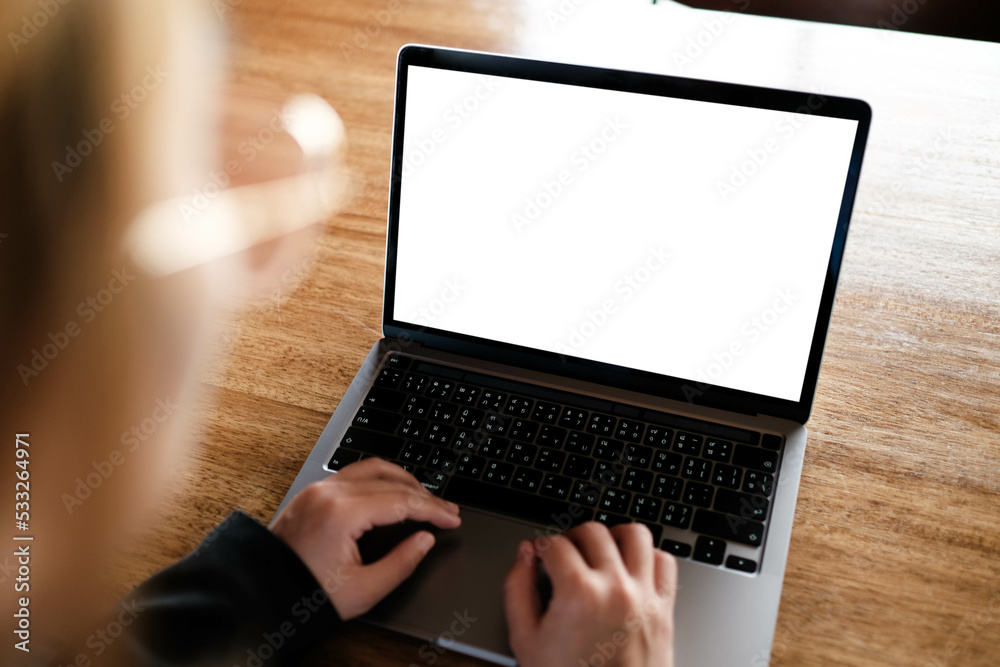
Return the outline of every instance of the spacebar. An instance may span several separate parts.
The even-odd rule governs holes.
[[[457,476],[452,476],[444,491],[443,497],[458,504],[473,507],[532,522],[564,529],[593,519],[593,511],[578,504],[559,501],[533,494],[523,493],[481,481]]]

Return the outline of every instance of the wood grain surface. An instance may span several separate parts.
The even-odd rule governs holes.
[[[773,665],[997,665],[1000,651],[1000,177],[1000,45],[693,10],[666,1],[655,6],[636,0],[578,0],[563,14],[557,0],[374,0],[332,1],[220,0],[212,5],[233,26],[233,78],[266,94],[315,91],[337,106],[347,127],[353,198],[282,285],[237,321],[223,322],[218,358],[204,373],[206,392],[196,444],[166,503],[114,574],[118,595],[189,551],[235,507],[268,521],[379,332],[395,57],[401,44],[419,42],[579,61],[861,97],[872,105],[875,117],[814,409],[773,652]],[[425,665],[419,641],[351,622],[309,658],[313,665]],[[685,49],[717,20],[722,27],[694,59]],[[449,652],[435,665],[473,665],[481,662]]]

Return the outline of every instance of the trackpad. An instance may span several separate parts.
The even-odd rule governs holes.
[[[453,643],[468,645],[457,649],[467,653],[471,647],[500,656],[509,656],[503,604],[503,582],[517,555],[517,545],[522,540],[535,538],[544,533],[540,528],[480,513],[472,509],[462,508],[462,527],[455,530],[442,530],[424,523],[407,522],[370,531],[358,542],[365,563],[381,557],[407,536],[424,528],[435,534],[437,542],[412,576],[365,616],[366,620],[451,647]]]

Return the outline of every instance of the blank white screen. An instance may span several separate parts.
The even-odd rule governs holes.
[[[409,66],[393,318],[400,321],[795,401],[799,400],[857,126],[856,121]]]

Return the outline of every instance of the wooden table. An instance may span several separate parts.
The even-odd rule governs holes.
[[[358,0],[347,2],[222,0],[213,4],[235,26],[234,70],[238,81],[269,93],[318,92],[337,106],[347,126],[354,197],[302,262],[284,277],[281,288],[236,323],[227,323],[219,361],[203,375],[211,401],[204,404],[200,444],[150,530],[118,570],[120,593],[186,553],[235,506],[268,521],[379,332],[395,54],[404,42],[423,42],[857,96],[873,105],[874,122],[813,414],[772,665],[996,665],[1000,657],[1000,286],[1000,45],[692,10],[668,1],[652,6],[640,0]],[[352,622],[316,653],[310,664],[423,665],[417,641]],[[449,653],[437,665],[481,664]]]

